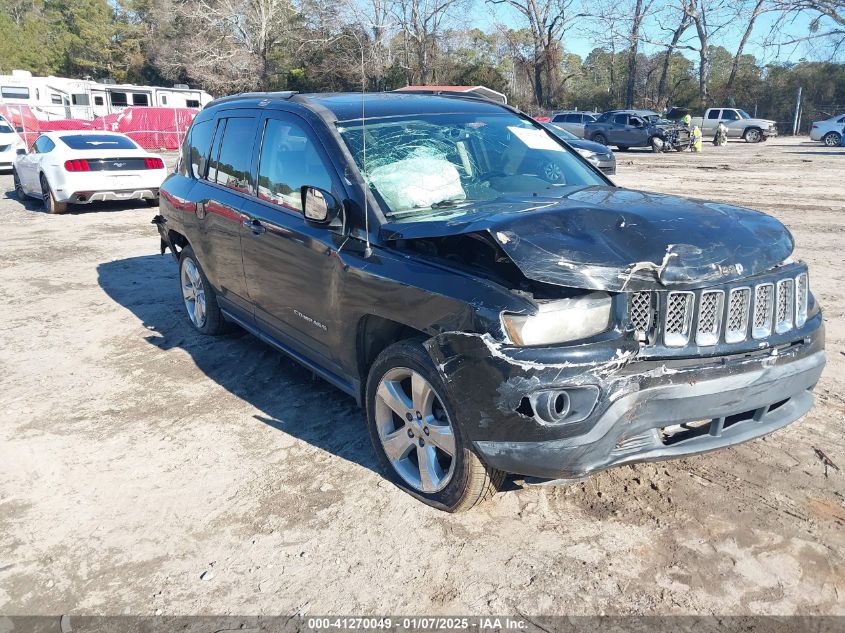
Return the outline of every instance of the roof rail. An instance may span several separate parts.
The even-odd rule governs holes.
[[[462,98],[472,100],[489,102],[503,105],[498,101],[494,100],[479,94],[460,91],[440,90],[427,90],[423,89],[415,90],[410,90],[404,89],[402,90],[394,90],[391,92],[401,94],[433,95],[438,96]]]
[[[297,91],[279,91],[275,92],[250,92],[240,93],[218,98],[208,103],[204,109],[224,103],[246,99],[290,99],[293,95],[297,94]]]

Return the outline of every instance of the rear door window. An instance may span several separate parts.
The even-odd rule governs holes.
[[[707,118],[710,119],[715,120],[720,118],[721,110],[716,109],[708,111],[708,115]]]
[[[292,210],[302,211],[301,196],[301,187],[306,185],[331,191],[333,187],[332,178],[318,148],[318,143],[304,125],[292,117],[267,119],[265,128],[258,173],[258,195],[261,199]]]
[[[191,129],[189,148],[189,158],[193,176],[196,178],[204,178],[207,169],[212,138],[215,129],[213,120],[208,120],[194,124]]]
[[[225,118],[225,127],[222,133],[222,139],[216,161],[213,161],[213,178],[215,182],[226,187],[245,193],[251,193],[255,190],[251,169],[254,140],[257,123],[254,117]],[[212,179],[211,168],[208,179]]]

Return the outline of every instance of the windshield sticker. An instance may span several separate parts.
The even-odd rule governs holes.
[[[532,149],[565,152],[564,148],[551,138],[548,134],[543,131],[538,129],[509,126],[508,130],[525,145]]]

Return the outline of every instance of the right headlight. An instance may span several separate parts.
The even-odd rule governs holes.
[[[510,341],[518,346],[531,346],[561,343],[587,338],[607,330],[610,323],[612,300],[610,295],[604,292],[593,292],[579,297],[546,302],[539,305],[538,312],[533,315],[521,315],[506,313],[501,314],[502,326]]]

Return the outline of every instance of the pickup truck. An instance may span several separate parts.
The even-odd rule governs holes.
[[[734,108],[708,108],[705,113],[704,117],[693,117],[689,126],[698,126],[704,136],[714,135],[717,127],[720,122],[726,126],[728,138],[740,138],[750,143],[757,143],[778,135],[775,121],[754,118],[742,109]],[[690,111],[683,108],[672,108],[666,117],[672,120],[679,120]]]

